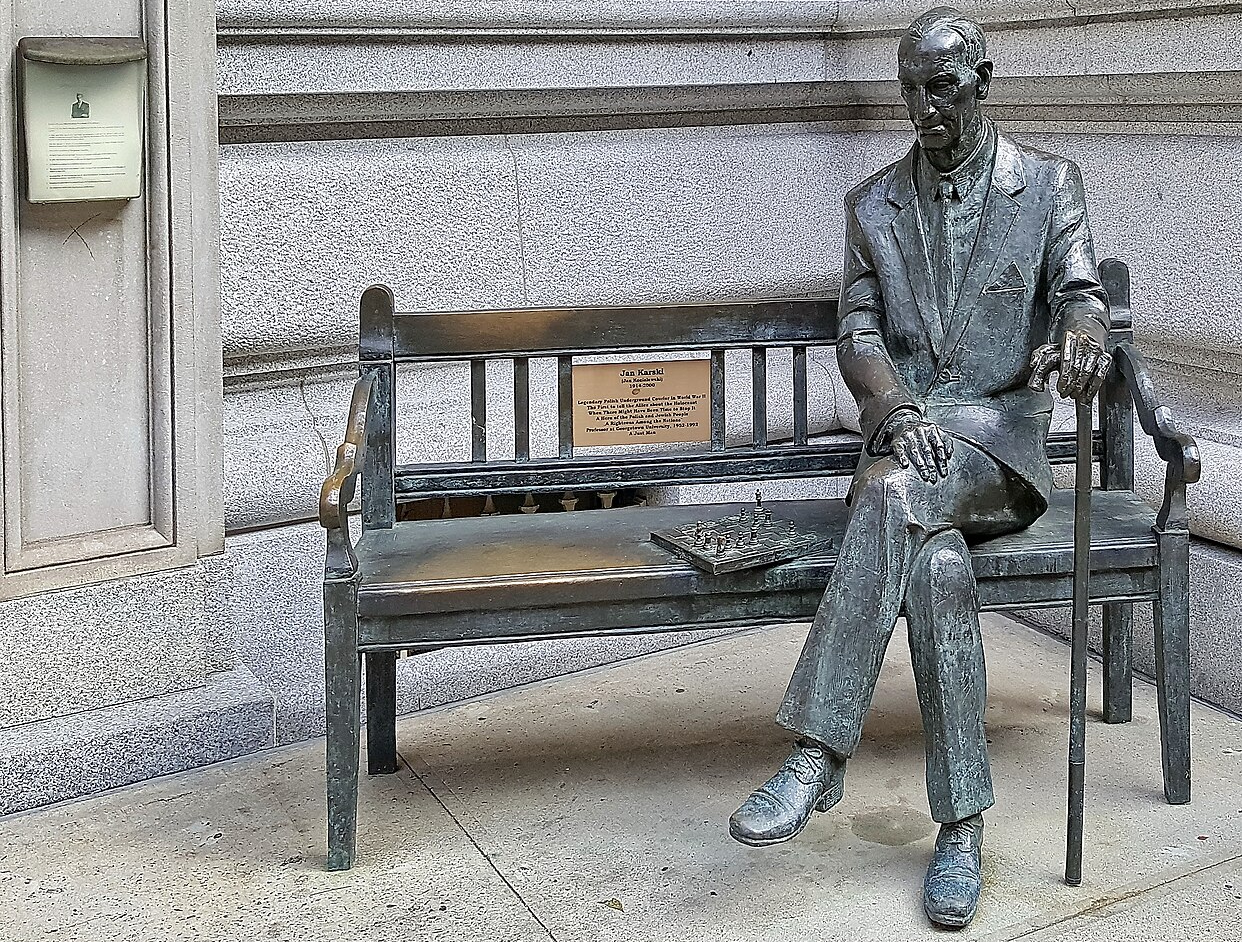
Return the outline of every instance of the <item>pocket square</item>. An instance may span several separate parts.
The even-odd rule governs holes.
[[[998,280],[984,289],[984,293],[998,293],[1023,291],[1027,288],[1020,272],[1015,263],[1011,263],[1002,274]]]

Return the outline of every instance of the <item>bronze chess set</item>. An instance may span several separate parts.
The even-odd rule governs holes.
[[[712,520],[698,520],[676,527],[651,532],[651,541],[712,575],[772,565],[833,548],[832,540],[799,527],[795,521],[774,518],[770,509],[764,506],[761,492],[756,492],[755,505],[735,514]]]

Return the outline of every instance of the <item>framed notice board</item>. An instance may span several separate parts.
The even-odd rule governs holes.
[[[141,196],[144,174],[144,125],[147,51],[143,40],[135,38],[27,38],[21,40],[18,47],[21,123],[24,140],[26,197],[34,203],[129,199]]]

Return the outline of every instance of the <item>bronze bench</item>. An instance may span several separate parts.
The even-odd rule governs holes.
[[[836,342],[836,301],[828,299],[632,307],[424,314],[395,313],[392,292],[380,285],[366,290],[361,302],[360,371],[335,469],[322,488],[320,516],[327,533],[325,584],[328,836],[328,868],[347,869],[354,860],[359,767],[361,675],[366,660],[369,773],[396,771],[395,677],[398,652],[497,642],[759,625],[811,618],[834,563],[831,551],[764,569],[709,576],[648,542],[650,531],[722,512],[721,506],[647,506],[567,513],[397,521],[397,504],[425,497],[582,491],[851,475],[860,453],[858,436],[810,434],[807,412],[807,349]],[[1184,487],[1199,477],[1198,451],[1192,439],[1174,430],[1168,411],[1159,405],[1146,364],[1131,342],[1128,269],[1113,259],[1100,266],[1112,309],[1115,368],[1100,398],[1100,423],[1093,442],[1103,486],[1092,499],[1092,601],[1104,608],[1105,721],[1130,719],[1132,602],[1154,605],[1164,787],[1169,803],[1189,801],[1190,679],[1188,641],[1188,529]],[[574,455],[572,419],[573,357],[701,350],[711,358],[711,445],[695,453]],[[1047,513],[1024,532],[976,544],[972,550],[982,606],[991,610],[1068,606],[1071,598],[1073,494],[1058,490]],[[470,362],[471,461],[397,466],[394,461],[395,373],[398,363]],[[557,457],[531,456],[529,360],[556,359],[559,448]],[[514,459],[487,460],[487,361],[510,360],[513,365]],[[725,351],[750,350],[754,403],[751,441],[736,447],[725,438]],[[792,347],[793,420],[790,441],[771,441],[767,425],[767,352]],[[1155,512],[1133,493],[1133,420],[1135,412],[1168,467],[1163,505]],[[840,499],[772,502],[774,512],[839,540],[848,512]],[[1073,462],[1073,433],[1052,433],[1046,447],[1053,463]],[[351,541],[346,510],[361,475],[361,538]]]

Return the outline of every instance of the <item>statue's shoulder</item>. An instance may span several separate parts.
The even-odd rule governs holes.
[[[1028,178],[1052,184],[1062,182],[1069,178],[1076,178],[1081,176],[1078,166],[1071,159],[1018,142],[1001,134],[997,142],[1000,147],[1008,147],[1015,156],[1019,159]]]

